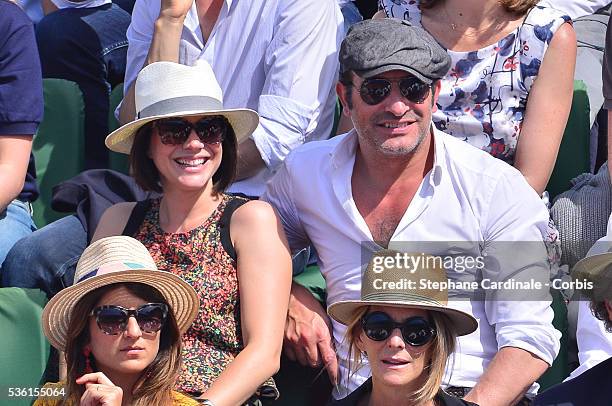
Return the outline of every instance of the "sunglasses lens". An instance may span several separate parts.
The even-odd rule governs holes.
[[[141,330],[148,333],[153,333],[161,330],[165,320],[167,312],[167,307],[163,304],[150,304],[142,306],[138,311],[137,321]]]
[[[367,337],[375,341],[384,341],[390,336],[393,329],[393,323],[389,316],[384,313],[380,312],[369,313],[364,319],[363,322],[363,330]]]
[[[157,127],[161,142],[167,145],[174,145],[183,144],[187,139],[191,130],[191,124],[181,119],[163,119],[155,122],[156,127]]]
[[[108,335],[118,335],[126,330],[128,323],[129,317],[134,316],[141,330],[146,333],[154,333],[160,331],[167,317],[168,309],[167,304],[159,303],[151,303],[140,306],[137,310],[129,310],[119,306],[108,305],[95,308],[92,313],[96,318],[98,326],[102,332]]]
[[[429,94],[430,86],[426,84],[415,78],[411,77],[400,80],[399,85],[402,95],[411,101],[418,104],[423,103]]]
[[[421,346],[426,344],[434,337],[434,331],[427,320],[421,317],[413,317],[402,323],[401,331],[405,342],[413,346]]]
[[[400,328],[404,342],[412,346],[421,346],[426,344],[432,339],[435,334],[435,330],[431,328],[429,323],[424,317],[413,317],[408,319],[401,323],[396,323],[388,314],[381,312],[374,312],[365,316],[362,321],[364,333],[369,338],[375,341],[384,341],[390,336],[395,328]]]
[[[211,117],[207,117],[200,120],[195,124],[196,131],[201,141],[208,144],[216,144],[220,143],[224,140],[227,130],[228,123],[224,117],[216,116]]]
[[[361,97],[365,103],[371,105],[375,105],[381,102],[388,96],[391,90],[391,83],[384,79],[368,79],[363,82],[361,86],[360,93]]]
[[[116,335],[122,332],[127,324],[127,314],[119,308],[113,307],[103,307],[98,309],[96,317],[98,326],[105,334],[112,335]]]

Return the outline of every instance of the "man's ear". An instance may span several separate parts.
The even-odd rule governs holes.
[[[340,82],[337,82],[336,89],[337,94],[340,101],[342,105],[342,113],[348,117],[352,116],[351,115],[349,103],[347,99],[347,91],[351,91],[347,87]]]
[[[604,300],[605,307],[607,311],[608,315],[608,319],[612,321],[612,299],[608,299]]]

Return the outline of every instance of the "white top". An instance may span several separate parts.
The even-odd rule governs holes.
[[[332,127],[336,100],[334,85],[337,78],[339,46],[344,35],[342,16],[335,0],[304,0],[297,2],[286,0],[225,0],[208,42],[204,43],[194,2],[185,20],[180,42],[179,63],[192,65],[201,58],[210,63],[224,94],[224,106],[228,108],[251,108],[260,114],[261,120],[252,137],[267,167],[251,178],[236,183],[229,189],[258,197],[263,192],[266,181],[291,150],[308,141],[328,138]],[[155,21],[159,14],[161,0],[137,0],[127,34],[129,43],[124,90],[129,88],[143,65],[151,43]]]
[[[578,345],[578,356],[580,365],[574,370],[566,380],[572,379],[598,364],[612,357],[612,333],[606,332],[604,322],[594,317],[590,309],[590,303],[587,299],[579,302],[578,313],[576,337]]]
[[[488,250],[500,241],[532,241],[531,247],[537,247],[539,263],[528,262],[529,255],[510,253],[512,262],[504,264],[502,272],[489,268],[478,272],[470,270],[463,272],[447,270],[450,279],[472,281],[484,276],[496,280],[530,277],[545,284],[549,279],[549,268],[542,238],[547,229],[549,215],[541,200],[516,169],[465,143],[435,129],[435,157],[433,169],[427,174],[392,236],[389,248],[403,251],[401,242],[414,241],[465,242],[462,247],[455,242],[452,248],[470,255],[481,255],[483,247]],[[361,272],[372,253],[381,249],[374,241],[367,225],[357,208],[352,195],[351,180],[357,143],[355,130],[330,140],[304,145],[287,158],[261,198],[276,206],[293,251],[312,242],[318,253],[321,271],[327,283],[328,305],[340,300],[360,299]],[[459,339],[458,354],[447,363],[453,374],[443,382],[447,385],[473,387],[499,348],[507,346],[517,347],[530,351],[550,364],[558,353],[560,333],[552,327],[553,312],[547,288],[538,302],[496,300],[496,291],[486,291],[488,301],[451,301],[451,306],[472,314],[479,322],[479,327],[474,333]],[[343,342],[346,327],[334,321],[333,333],[340,360],[341,383],[333,396],[342,398],[362,384],[370,372],[363,368],[347,382],[347,349]],[[446,250],[430,253],[444,255],[451,248],[443,243]],[[529,391],[537,392],[537,383]]]
[[[592,14],[596,11],[610,3],[610,0],[542,0],[537,4],[544,6],[552,7],[568,15],[573,19],[574,19]]]

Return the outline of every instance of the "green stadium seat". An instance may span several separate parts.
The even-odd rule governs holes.
[[[81,91],[76,83],[61,79],[43,79],[44,107],[44,118],[34,139],[33,146],[33,152],[36,160],[37,180],[41,196],[34,203],[34,220],[38,229],[66,215],[51,210],[51,194],[53,186],[76,175],[84,169],[84,104]]]
[[[41,318],[42,310],[47,301],[46,295],[38,289],[0,288],[0,390],[0,404],[10,406],[29,406],[35,398],[22,397],[8,398],[8,388],[37,388],[43,384],[42,379],[50,352],[50,347],[41,329]]]
[[[110,103],[108,122],[109,134],[120,126],[118,120],[115,118],[114,111],[121,101],[123,97],[123,83],[119,83],[112,91],[109,98],[109,105]],[[128,157],[127,155],[109,151],[109,168],[125,174],[129,174],[129,168]]]

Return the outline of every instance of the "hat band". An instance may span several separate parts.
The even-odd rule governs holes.
[[[131,269],[150,269],[151,265],[147,266],[139,263],[129,262],[116,261],[107,263],[83,275],[81,275],[75,280],[75,284],[92,277],[107,274],[109,273],[125,271]]]
[[[430,305],[442,307],[446,307],[438,301],[434,299],[427,297],[415,294],[403,293],[395,293],[387,291],[385,292],[379,292],[367,294],[362,297],[362,301],[366,302],[370,301],[383,302],[418,302],[424,305]]]
[[[200,111],[204,113],[208,110],[223,110],[223,105],[221,101],[215,98],[207,96],[184,96],[162,100],[145,107],[137,113],[137,119],[163,115],[171,115],[173,114],[180,115],[185,112]]]

